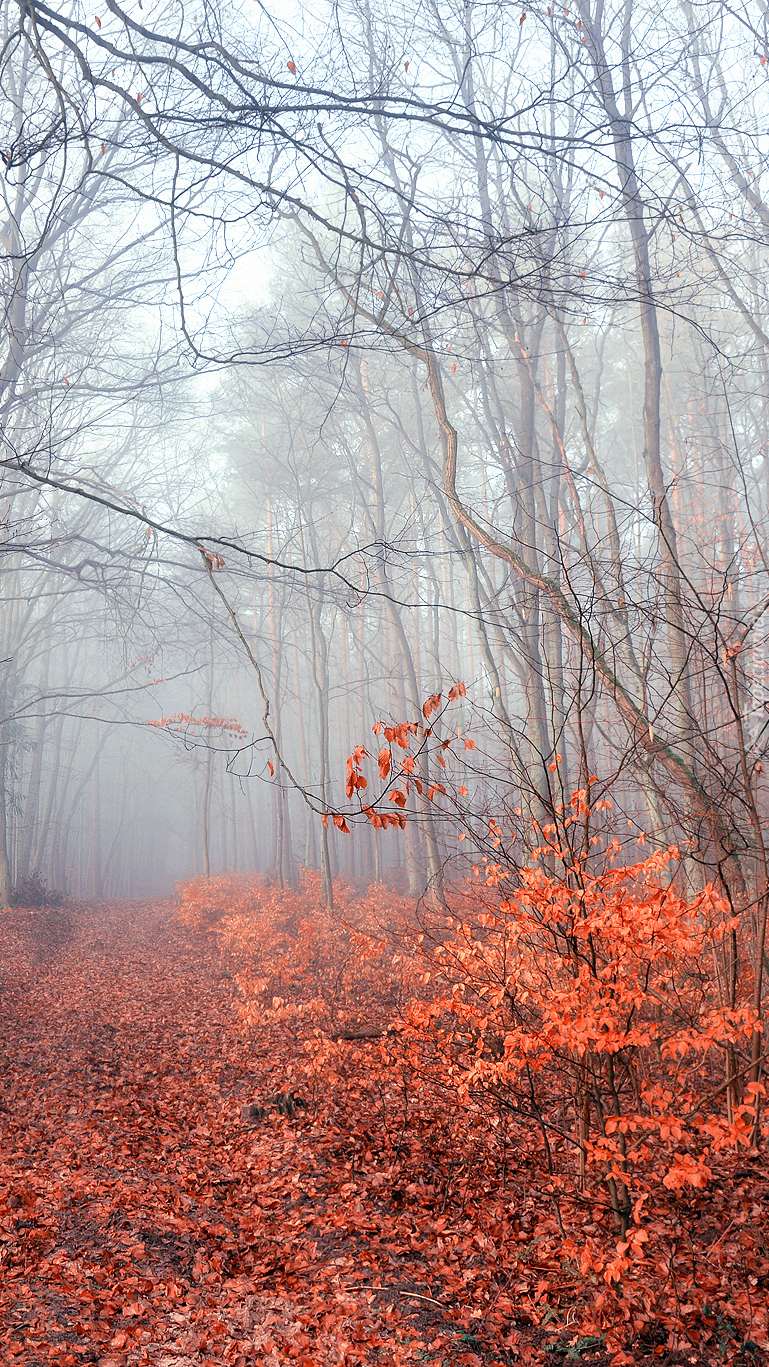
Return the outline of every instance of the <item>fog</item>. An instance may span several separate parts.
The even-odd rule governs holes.
[[[499,856],[500,836],[510,877],[554,831],[574,852],[581,792],[597,804],[600,851],[681,846],[692,887],[716,877],[735,901],[765,887],[764,817],[769,671],[767,230],[766,15],[755,5],[629,3],[529,9],[467,4],[275,6],[132,4],[124,9],[3,5],[2,448],[0,899],[29,897],[40,884],[78,898],[157,897],[193,874],[259,870],[284,885],[319,867],[328,899],[334,876],[442,897],[444,884]],[[411,769],[379,775],[380,724],[414,723]],[[359,744],[367,788],[346,790],[348,758]]]

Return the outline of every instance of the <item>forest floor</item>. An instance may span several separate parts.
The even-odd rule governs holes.
[[[261,1056],[238,1028],[233,985],[212,938],[174,923],[172,903],[97,904],[0,913],[0,977],[4,1029],[0,1051],[0,1359],[3,1364],[183,1367],[412,1362],[488,1367],[577,1356],[564,1342],[546,1350],[542,1328],[517,1326],[509,1311],[503,1331],[483,1276],[484,1242],[469,1219],[465,1255],[446,1257],[440,1220],[419,1210],[396,1188],[375,1151],[357,1155],[343,1129],[320,1123],[311,1112],[282,1116],[272,1109],[253,1129],[241,1125],[241,1106],[282,1090],[282,1060]],[[649,1362],[709,1362],[656,1352]],[[608,1359],[585,1344],[585,1360],[595,1364]]]

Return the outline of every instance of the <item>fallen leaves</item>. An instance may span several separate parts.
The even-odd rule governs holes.
[[[283,894],[267,885],[221,878],[188,884],[174,922],[170,905],[136,904],[16,911],[3,917],[1,976],[5,1016],[0,1163],[0,1360],[25,1364],[98,1362],[101,1367],[217,1367],[434,1362],[481,1364],[542,1361],[546,1343],[561,1360],[582,1334],[586,1359],[605,1339],[584,1297],[601,1258],[622,1278],[628,1306],[638,1283],[651,1299],[656,1275],[638,1231],[620,1245],[606,1210],[574,1201],[538,1168],[537,1152],[511,1114],[485,1112],[436,1070],[434,997],[404,939],[414,908],[381,889],[362,899],[340,887],[333,917],[318,905],[317,879]],[[678,1212],[701,1211],[688,1230],[699,1250],[698,1275],[723,1322],[737,1266],[754,1279],[754,1343],[765,1333],[765,1257],[752,1231],[766,1223],[766,1195],[759,1181],[736,1179],[719,1159],[717,1189],[662,1193]],[[642,1333],[676,1333],[671,1325],[618,1322],[613,1353]],[[703,1363],[718,1349],[719,1321],[689,1318],[701,1338]],[[675,1277],[683,1300],[693,1267],[688,1244],[676,1253]],[[394,1018],[392,1001],[421,1002],[423,1022]],[[289,1090],[308,1098],[307,1110],[268,1105]],[[269,1103],[254,1128],[240,1126],[241,1108]],[[384,929],[401,936],[400,961]],[[493,917],[482,933],[492,943]]]
[[[25,1364],[98,1362],[101,1367],[209,1367],[213,1364],[405,1363],[419,1359],[424,1310],[397,1303],[417,1261],[419,1278],[434,1276],[432,1216],[390,1201],[398,1170],[391,1155],[371,1155],[365,1172],[351,1155],[370,1148],[356,1124],[341,1128],[339,1115],[272,1115],[259,1133],[239,1131],[238,1112],[249,1096],[280,1091],[291,1053],[248,1041],[237,1024],[234,983],[222,975],[220,954],[212,940],[171,921],[171,906],[135,905],[68,909],[68,930],[57,938],[46,927],[52,913],[18,910],[3,920],[2,973],[5,1015],[0,1180],[0,1360]],[[449,1313],[430,1306],[430,1341],[454,1344],[462,1301]],[[461,1298],[467,1283],[458,1273],[450,1278]]]

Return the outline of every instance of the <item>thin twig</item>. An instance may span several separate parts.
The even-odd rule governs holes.
[[[753,1060],[743,1068],[736,1073],[731,1075],[719,1088],[705,1097],[690,1111],[685,1115],[684,1119],[688,1120],[711,1101],[715,1099],[730,1087],[734,1081],[751,1071],[754,1064]],[[765,1051],[755,1062],[759,1065],[769,1057],[769,1051]]]

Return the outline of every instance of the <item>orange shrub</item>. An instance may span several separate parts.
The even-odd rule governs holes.
[[[673,850],[592,877],[583,869],[558,880],[539,870],[522,870],[517,891],[505,896],[489,881],[449,891],[450,909],[428,910],[376,888],[361,897],[339,884],[333,913],[320,903],[318,875],[305,873],[300,888],[282,891],[254,880],[197,880],[181,889],[181,918],[210,928],[234,965],[244,1024],[288,1045],[293,1065],[312,1085],[321,1113],[365,1119],[366,1133],[402,1167],[404,1189],[426,1200],[442,1189],[443,1210],[471,1210],[501,1277],[519,1276],[523,1250],[509,1244],[509,1183],[537,1193],[539,1258],[559,1269],[536,1295],[526,1277],[520,1281],[522,1306],[535,1324],[557,1300],[565,1276],[574,1327],[584,1336],[602,1336],[622,1361],[622,1345],[645,1332],[671,1347],[718,1342],[728,1357],[742,1342],[768,1348],[766,1295],[748,1289],[700,1264],[694,1239],[682,1245],[681,1233],[707,1191],[724,1182],[750,1144],[759,1087],[726,1088],[724,1068],[740,1058],[756,1022],[747,1005],[726,1006],[719,994],[719,966],[724,940],[735,923],[727,905],[709,888],[687,901],[667,875]],[[769,1265],[743,1217],[739,1249],[755,1285]]]

